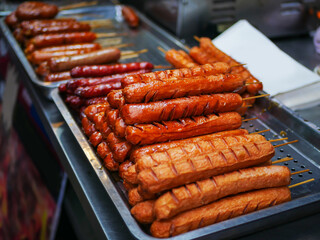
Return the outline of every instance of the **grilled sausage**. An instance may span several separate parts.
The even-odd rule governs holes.
[[[113,154],[114,160],[116,160],[118,162],[123,162],[132,150],[132,144],[128,142],[124,139],[120,138],[113,133],[115,132],[111,132],[107,137],[107,139],[106,140]]]
[[[107,143],[104,141],[102,141],[97,147],[97,152],[101,159],[104,159],[107,155],[108,154],[110,153],[110,149],[108,147]]]
[[[97,50],[101,49],[101,45],[98,43],[79,43],[77,44],[72,44],[56,46],[43,48],[40,50],[38,51],[48,52],[65,51],[80,50],[84,50],[88,49]]]
[[[90,143],[95,147],[99,144],[100,144],[102,140],[102,136],[100,132],[99,131],[95,131],[89,138]]]
[[[192,142],[179,145],[179,146],[149,154],[146,154],[135,159],[136,161],[136,171],[139,172],[143,170],[148,168],[157,166],[164,163],[172,163],[177,162],[183,159],[192,159],[195,157],[199,157],[210,153],[214,151],[222,150],[240,144],[251,142],[255,142],[264,141],[265,139],[262,135],[256,134],[252,134],[248,135],[237,136],[219,137],[215,137],[212,139],[200,140],[197,142]]]
[[[190,55],[197,63],[201,64],[214,63],[219,61],[213,56],[212,56],[206,52],[201,50],[199,47],[195,46],[196,47],[192,47],[189,52]]]
[[[108,101],[111,107],[117,109],[121,109],[122,107],[125,103],[124,96],[123,98],[122,90],[120,89],[118,90],[113,90],[109,93],[107,97],[108,97]]]
[[[270,166],[266,167],[255,167],[236,171],[217,176],[173,189],[161,195],[158,199],[150,201],[144,201],[139,203],[132,208],[131,212],[137,221],[145,224],[149,224],[156,220],[161,220],[170,218],[182,212],[205,205],[212,202],[227,196],[234,195],[243,192],[266,188],[285,186],[290,183],[290,172],[287,167],[279,166]]]
[[[75,78],[84,77],[82,78],[93,77],[99,77],[106,76],[123,73],[142,70],[152,70],[154,65],[148,62],[134,62],[132,63],[125,63],[109,65],[102,65],[82,66],[78,66],[72,69],[71,72],[71,76]]]
[[[77,55],[71,56],[67,56],[58,58],[50,59],[48,62],[49,67],[52,72],[59,72],[69,70],[77,66],[87,65],[98,64],[113,62],[117,61],[120,57],[120,51],[118,48],[114,48],[110,47],[111,48],[106,48],[84,54]]]
[[[114,161],[112,152],[111,151],[109,147],[107,145],[106,148],[108,152],[106,156],[103,160],[103,164],[108,170],[113,171],[118,171],[119,167],[119,163],[115,161]]]
[[[139,203],[149,199],[154,199],[155,197],[155,195],[151,195],[143,196],[139,193],[137,188],[135,188],[131,189],[128,193],[128,200],[130,205],[133,206],[134,206]]]
[[[90,24],[72,21],[68,21],[70,22],[66,22],[63,24],[59,24],[44,26],[34,26],[33,28],[29,29],[23,29],[23,32],[25,36],[29,37],[33,37],[42,34],[52,34],[61,33],[80,32],[87,32],[91,30]]]
[[[204,205],[230,195],[234,195],[243,192],[265,188],[285,186],[290,184],[290,178],[291,174],[289,169],[284,166],[268,166],[266,167],[257,167],[244,169],[217,176],[204,180],[195,182],[179,188],[173,189],[159,197],[156,201],[154,206],[154,210],[156,217],[158,220],[170,218],[184,211]]]
[[[116,121],[115,123],[114,130],[117,135],[122,138],[125,138],[125,133],[127,125],[125,123],[123,119],[124,118],[119,117]]]
[[[175,236],[182,233],[206,226],[229,219],[252,212],[289,201],[291,200],[291,195],[289,187],[280,187],[278,188],[269,188],[240,194],[222,199],[207,205],[182,213],[171,219],[163,221],[155,221],[151,226],[150,231],[153,236],[161,238]]]
[[[123,178],[123,179],[132,184],[137,184],[138,182],[138,181],[137,177],[138,175],[136,171],[135,165],[131,165],[127,170],[128,171],[123,172],[122,176]]]
[[[28,60],[32,63],[36,65],[41,64],[42,62],[50,60],[52,58],[54,58],[66,56],[72,56],[87,53],[94,51],[94,49],[88,49],[90,48],[86,49],[80,49],[70,50],[60,51],[50,52],[46,52],[42,50],[37,50],[28,56]],[[69,79],[71,78],[70,76]]]
[[[228,64],[222,62],[218,62],[213,64],[207,64],[199,66],[188,68],[184,68],[153,72],[144,74],[138,74],[130,76],[125,77],[122,81],[122,86],[125,87],[131,84],[136,83],[146,83],[154,81],[166,81],[172,78],[188,78],[198,76],[204,76],[211,75],[222,74],[230,72],[230,68]]]
[[[242,104],[242,99],[240,95],[235,93],[228,93],[224,94],[219,94],[195,96],[182,98],[173,99],[156,102],[136,104],[127,104],[123,106],[121,110],[121,114],[126,124],[146,123],[159,122],[168,120],[172,120],[194,116],[213,114],[214,113],[229,112],[234,111],[239,108]]]
[[[273,157],[275,152],[272,144],[267,141],[260,141],[262,142],[240,144],[232,147],[217,151],[191,159],[184,159],[186,160],[172,163],[164,163],[158,166],[143,170],[138,175],[139,187],[144,191],[150,193],[156,193],[182,185],[186,184],[235,170],[252,166],[265,162]]]
[[[69,71],[64,71],[66,72],[51,73],[47,74],[44,79],[45,82],[55,82],[69,79],[71,78],[70,73]]]
[[[125,161],[124,162],[120,164],[119,168],[119,172],[118,172],[120,177],[123,178],[123,174],[127,171],[129,170],[127,169],[133,165],[133,163],[131,161],[127,160]]]
[[[95,131],[96,130],[93,123],[86,117],[84,117],[84,119],[83,117],[81,121],[82,123],[82,128],[83,130],[86,135],[86,136],[90,137]]]
[[[44,34],[36,36],[30,39],[30,40],[28,44],[30,44],[34,46],[29,46],[30,50],[29,50],[25,53],[29,53],[33,51],[32,49],[37,49],[47,47],[60,45],[67,44],[88,43],[89,43],[93,42],[96,38],[96,34],[92,32],[75,32],[73,33],[68,33],[48,34]]]
[[[88,106],[84,111],[85,115],[92,121],[93,121],[93,118],[95,114],[107,111],[107,110],[109,111],[111,109],[109,104],[107,103],[99,103],[101,104],[96,104]]]
[[[92,86],[79,87],[73,92],[77,95],[83,98],[90,98],[103,96],[107,96],[108,93],[113,90],[122,88],[121,87],[121,83],[119,80],[115,79],[112,80],[107,83],[100,84]]]
[[[138,16],[132,8],[128,6],[122,6],[121,11],[122,9],[122,15],[127,23],[130,27],[134,28],[138,27],[139,23],[139,18]]]
[[[200,116],[196,117],[181,119],[178,121],[168,121],[160,123],[146,124],[139,124],[132,126],[127,126],[126,131],[126,139],[133,144],[138,145],[151,144],[159,142],[164,142],[170,140],[175,140],[192,137],[203,135],[226,130],[231,130],[239,128],[242,124],[241,117],[238,113],[234,112],[229,112],[225,113],[220,113],[217,117],[217,115]]]
[[[124,77],[131,75],[149,72],[151,70],[138,70],[140,71],[136,71],[125,73],[112,75],[99,78],[90,78],[76,79],[68,81],[66,88],[67,92],[70,93],[74,93],[75,89],[79,87],[83,87],[92,86],[105,83],[121,81]]]
[[[131,157],[131,161],[136,163],[138,159],[143,157],[146,155],[168,150],[174,148],[190,143],[195,143],[199,141],[210,141],[218,137],[236,136],[247,135],[248,131],[244,129],[238,129],[236,130],[224,131],[197,137],[190,138],[163,143],[156,144],[144,146],[137,149],[132,152]]]
[[[125,181],[123,181],[123,185],[126,190],[129,191],[132,189],[136,188],[136,185],[134,185]],[[119,167],[120,169],[120,166]]]
[[[240,77],[239,75],[235,75],[225,74],[226,75],[218,74],[220,75],[201,76],[189,78],[175,79],[171,79],[167,81],[159,82],[161,81],[146,83],[139,83],[133,84],[128,86],[123,89],[123,93],[126,103],[136,103],[156,101],[166,99],[176,98],[188,96],[193,96],[201,94],[208,94],[226,92],[231,92],[244,85],[244,81]]]
[[[180,50],[180,52],[174,49],[169,49],[165,54],[165,56],[166,60],[176,68],[188,68],[197,66],[198,64],[188,57],[186,57],[183,53],[182,55]]]
[[[107,97],[97,97],[95,98],[85,99],[84,101],[84,105],[87,106],[95,104],[103,103],[107,103]]]
[[[134,207],[131,209],[131,213],[138,222],[144,224],[149,224],[153,222],[155,220],[154,207],[155,200],[149,200],[145,201],[142,201],[138,202],[138,200],[135,205],[131,205]]]
[[[16,12],[14,11],[11,13],[7,16],[6,15],[5,22],[8,26],[9,26],[11,30],[13,30],[17,28],[19,24],[19,21],[16,15]]]
[[[45,3],[33,1],[22,2],[16,9],[16,14],[17,18],[21,21],[23,20],[42,19],[48,19],[53,18],[57,15],[58,11],[58,7],[56,5]]]

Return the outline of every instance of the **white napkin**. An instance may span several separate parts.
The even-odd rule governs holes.
[[[319,76],[297,62],[281,50],[265,36],[251,25],[245,20],[240,20],[213,40],[213,42],[216,46],[239,62],[248,64],[246,66],[253,75],[258,79],[263,82],[264,87],[264,91],[272,95],[272,96],[297,89],[314,83],[320,80]],[[285,102],[285,98],[281,100]],[[287,105],[293,104],[289,103]]]

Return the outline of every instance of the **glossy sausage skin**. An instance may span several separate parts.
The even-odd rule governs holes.
[[[142,70],[146,69],[147,70],[152,70],[154,65],[148,62],[134,62],[132,63],[125,63],[109,65],[102,65],[82,66],[78,66],[72,69],[71,72],[71,76],[75,78],[84,77],[82,78],[93,77],[99,77],[112,75],[117,74],[130,72]]]
[[[218,62],[213,64],[207,64],[193,67],[189,68],[184,68],[153,72],[144,74],[138,74],[130,76],[125,77],[122,81],[122,86],[125,87],[131,84],[136,83],[146,83],[154,81],[166,81],[172,78],[188,78],[198,76],[204,76],[211,75],[222,74],[230,72],[230,68],[228,64],[222,62]]]
[[[59,72],[69,70],[77,66],[87,65],[98,64],[113,62],[117,61],[120,57],[120,50],[116,48],[113,48],[109,47],[111,48],[106,48],[99,50],[83,54],[71,56],[67,56],[58,58],[51,59],[48,61],[48,65],[51,71],[54,72]]]
[[[66,91],[70,93],[74,93],[75,90],[79,87],[83,87],[92,86],[105,83],[121,81],[124,77],[135,74],[145,73],[151,71],[149,70],[141,70],[132,72],[125,73],[112,75],[99,78],[90,78],[76,79],[68,81],[67,85],[66,86]]]
[[[196,142],[185,143],[173,148],[167,150],[161,151],[155,153],[147,154],[136,159],[136,167],[137,173],[145,169],[157,166],[163,163],[176,162],[185,159],[192,159],[199,156],[210,153],[214,151],[221,150],[240,144],[251,142],[265,141],[265,139],[262,135],[256,134],[250,134],[246,135],[238,136],[218,137],[214,137],[211,139],[208,138],[200,141]]]
[[[114,90],[109,93],[107,97],[108,97],[108,102],[109,102],[111,107],[117,109],[121,109],[122,107],[125,103],[124,96],[123,98],[122,90],[120,89],[118,90]]]
[[[83,98],[90,98],[102,96],[106,96],[110,91],[121,88],[121,84],[120,81],[113,81],[113,82],[96,85],[92,86],[83,87],[79,87],[73,92],[77,95]]]
[[[98,43],[80,43],[76,44],[69,44],[65,45],[55,46],[43,48],[42,47],[40,51],[47,52],[66,51],[79,50],[84,50],[88,49],[97,50],[101,49],[101,45]]]
[[[270,188],[244,193],[229,197],[220,200],[204,206],[184,212],[171,219],[164,221],[155,221],[151,226],[150,230],[152,235],[159,238],[165,238],[178,235],[192,230],[210,225],[219,222],[252,212],[279,204],[286,202],[291,200],[291,193],[289,187],[280,187],[278,188]]]
[[[240,95],[235,93],[228,93],[224,94],[219,94],[195,96],[160,101],[156,102],[136,104],[125,104],[121,110],[121,114],[126,124],[147,123],[158,122],[183,118],[202,115],[206,115],[214,113],[229,112],[234,111],[242,105],[242,99]]]
[[[32,1],[22,2],[17,8],[16,11],[16,15],[19,20],[23,20],[42,19],[48,19],[52,18],[56,16],[58,12],[58,7],[55,5],[40,2]]]
[[[185,55],[178,51],[174,49],[169,49],[165,54],[165,56],[166,60],[176,68],[188,68],[197,66],[198,64],[196,63],[191,59],[187,57],[185,57]]]
[[[267,141],[260,141],[262,142],[240,144],[226,149],[220,150],[191,159],[186,159],[183,161],[168,163],[164,163],[158,166],[143,170],[144,171],[139,172],[138,177],[139,186],[146,192],[151,193],[157,193],[185,184],[205,179],[214,176],[260,164],[267,161],[273,157],[275,153],[273,145]]]
[[[195,143],[199,141],[207,141],[212,140],[218,137],[237,136],[245,135],[249,134],[247,130],[243,129],[235,129],[237,130],[223,131],[219,132],[202,136],[173,141],[144,146],[134,150],[131,155],[131,158],[132,162],[137,162],[139,158],[141,158],[145,156],[146,155],[155,153],[169,150],[170,149],[182,146],[189,143]]]
[[[202,94],[209,94],[225,92],[231,92],[243,86],[244,82],[239,75],[223,74],[218,75],[200,76],[190,78],[174,79],[170,79],[170,81],[160,82],[161,81],[146,83],[139,83],[133,84],[128,86],[123,89],[123,93],[126,103],[133,103],[150,102],[168,99],[190,96],[194,96]]]
[[[66,80],[71,78],[70,73],[69,71],[64,71],[66,72],[51,73],[47,74],[44,79],[45,82],[54,82],[59,81]]]
[[[119,175],[122,179],[123,178],[123,174],[129,170],[127,169],[133,165],[133,163],[131,161],[127,160],[125,161],[124,162],[120,164],[119,169]]]
[[[81,121],[82,121],[82,128],[84,132],[86,135],[86,136],[90,137],[95,131],[96,130],[94,125],[87,117],[83,117]]]
[[[126,131],[126,139],[133,144],[141,145],[157,143],[158,142],[165,142],[169,140],[175,140],[198,136],[226,130],[231,130],[239,128],[242,124],[241,117],[238,113],[234,112],[220,113],[219,116],[215,115],[201,116],[183,119],[181,119],[178,121],[168,121],[160,123],[146,124],[139,124],[132,126],[127,126]]]
[[[16,18],[16,13],[15,11],[11,13],[7,16],[6,15],[5,22],[10,28],[12,30],[18,27],[19,23],[19,21],[17,17]]]
[[[81,32],[87,32],[91,30],[91,28],[89,24],[77,22],[67,22],[64,24],[58,25],[40,26],[36,26],[31,29],[25,30],[24,28],[24,35],[28,37],[33,37],[42,34],[51,34],[62,33]]]
[[[139,23],[139,18],[138,16],[132,8],[128,6],[122,6],[122,14],[125,20],[130,27],[134,28],[138,27]]]
[[[68,33],[48,34],[44,34],[36,36],[30,39],[29,44],[31,44],[35,47],[33,48],[36,49],[53,46],[60,45],[69,44],[84,43],[88,43],[93,42],[96,38],[96,34],[92,32],[77,32],[73,33]]]
[[[199,47],[196,46],[191,48],[189,53],[190,55],[197,63],[201,64],[214,63],[219,61],[213,56],[212,56],[206,52],[201,50]]]
[[[94,51],[96,50],[92,49],[77,49],[75,50],[58,51],[52,52],[46,52],[41,50],[37,50],[28,56],[28,60],[32,63],[37,65],[42,63],[42,62],[50,60],[52,58],[56,58],[66,56],[72,56],[87,53]]]
[[[284,166],[268,166],[264,167],[254,167],[232,172],[217,176],[181,187],[173,189],[159,197],[156,201],[154,207],[155,215],[158,220],[171,218],[179,213],[207,204],[227,196],[234,195],[243,192],[266,188],[286,186],[290,184],[290,178],[291,174],[289,169]]]

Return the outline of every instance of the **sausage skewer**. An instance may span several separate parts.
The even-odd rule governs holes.
[[[227,64],[220,62],[212,64],[207,64],[190,68],[172,69],[173,70],[158,71],[146,74],[141,74],[124,78],[122,82],[122,86],[125,87],[132,84],[137,83],[147,83],[157,81],[167,81],[172,78],[188,78],[192,77],[209,75],[224,74],[230,72],[230,68]]]
[[[195,117],[182,119],[178,121],[168,121],[160,123],[146,124],[139,124],[132,126],[127,126],[126,131],[126,139],[133,144],[141,145],[157,143],[158,142],[165,142],[169,140],[175,140],[202,135],[227,130],[231,130],[239,128],[242,124],[241,117],[238,113],[234,112],[229,112],[227,113],[222,113],[218,116],[214,115],[202,116]]]
[[[181,161],[173,163],[165,163],[158,166],[143,170],[138,175],[139,186],[141,190],[150,193],[154,193],[161,192],[165,190],[185,184],[193,182],[213,176],[218,175],[235,170],[252,166],[265,162],[273,157],[275,151],[271,143],[267,141],[263,141],[256,143],[245,143],[222,150],[217,151],[192,159],[186,159],[186,161]]]
[[[168,62],[172,64],[175,68],[185,68],[194,67],[198,65],[198,64],[193,61],[189,56],[189,55],[182,50],[179,50],[171,49],[167,51],[160,47],[157,48],[162,52],[165,53],[165,57]]]
[[[242,106],[247,99],[251,99],[254,97],[246,98],[242,98],[238,93],[227,93],[223,94],[218,94],[194,96],[189,97],[166,100],[155,102],[135,104],[125,104],[121,109],[121,115],[126,124],[147,123],[158,122],[183,118],[194,116],[205,115],[216,113],[236,111],[239,107],[248,107],[249,105]],[[264,95],[256,96],[254,98],[269,96],[265,93]]]
[[[158,220],[167,219],[187,210],[202,206],[227,196],[234,195],[243,192],[266,188],[286,186],[290,184],[290,178],[291,174],[289,168],[282,166],[267,166],[265,167],[254,167],[228,173],[193,183],[177,188],[172,189],[159,197],[151,206],[152,210],[146,211],[153,213],[152,217],[147,215],[141,211],[141,204],[136,205],[131,211],[137,220],[143,220],[143,218],[152,219],[151,223],[156,219]]]
[[[152,224],[150,229],[151,233],[154,237],[169,237],[184,233],[185,232],[209,225],[255,211],[286,202],[291,200],[291,194],[288,187],[280,187],[276,188],[269,188],[240,194],[222,199],[212,203],[180,214],[168,220],[162,221],[156,221]]]

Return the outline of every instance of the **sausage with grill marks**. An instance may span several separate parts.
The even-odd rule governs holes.
[[[234,112],[228,112],[226,113],[220,113],[217,117],[217,115],[200,116],[196,117],[181,119],[178,121],[166,121],[161,123],[145,124],[139,124],[132,126],[127,126],[126,131],[126,139],[133,144],[138,145],[152,144],[159,142],[165,142],[171,140],[175,140],[192,137],[218,132],[226,130],[231,130],[236,129],[240,127],[242,123],[241,117],[238,113]]]
[[[243,86],[244,82],[239,75],[223,74],[217,75],[203,76],[191,77],[193,78],[172,79],[161,82],[160,81],[147,83],[139,83],[133,84],[128,86],[123,89],[123,93],[126,103],[132,103],[151,102],[166,99],[176,98],[189,96],[193,96],[201,94],[209,94],[225,92],[231,92]]]
[[[203,76],[220,74],[224,74],[230,72],[230,68],[228,64],[221,62],[216,62],[218,63],[208,64],[187,68],[173,69],[169,70],[159,71],[149,73],[132,75],[133,76],[128,76],[122,79],[122,87],[125,87],[134,83],[146,83],[154,81],[166,81],[172,78],[188,78],[198,76]]]
[[[194,67],[198,65],[198,64],[193,61],[190,57],[186,57],[185,54],[181,54],[181,51],[175,50],[176,49],[171,49],[167,51],[166,50],[165,56],[166,60],[176,68],[185,68]]]
[[[219,94],[195,96],[166,100],[161,101],[157,102],[134,104],[125,104],[121,109],[121,115],[124,120],[126,124],[146,123],[159,122],[168,120],[172,120],[194,116],[213,114],[214,113],[229,112],[234,111],[240,107],[241,107],[243,101],[240,95],[235,93],[228,93],[224,94]]]
[[[108,102],[109,102],[111,107],[117,109],[121,109],[122,107],[125,103],[124,96],[123,98],[122,90],[120,89],[118,90],[113,90],[109,93],[107,97],[108,97]]]
[[[276,187],[286,186],[290,184],[290,178],[291,174],[289,169],[284,166],[267,166],[265,167],[256,167],[244,169],[220,175],[204,180],[189,184],[185,186],[173,189],[159,197],[156,201],[154,206],[154,210],[156,217],[158,220],[170,218],[184,211],[204,205],[222,198],[224,197],[258,189]]]
[[[265,162],[273,157],[275,153],[273,145],[267,141],[260,141],[262,142],[240,144],[232,147],[217,151],[191,159],[187,159],[172,163],[164,163],[155,167],[152,167],[139,172],[138,177],[139,186],[141,190],[150,193],[156,193],[179,186],[225,173],[259,164]]]
[[[252,212],[272,206],[286,202],[291,200],[291,193],[289,187],[280,187],[278,188],[270,188],[244,193],[229,197],[220,200],[204,206],[184,212],[171,219],[160,221],[156,221],[152,224],[150,229],[151,233],[154,237],[164,238],[178,235],[192,230],[210,225],[219,222]]]
[[[255,142],[264,141],[265,139],[262,135],[256,134],[247,135],[220,137],[214,137],[211,139],[200,140],[196,142],[191,142],[179,145],[179,146],[149,154],[146,154],[135,159],[136,161],[136,171],[139,172],[149,168],[157,166],[164,163],[172,163],[177,162],[183,159],[192,159],[195,157],[199,157],[210,153],[214,151],[221,150],[240,144],[251,142]]]
[[[186,139],[173,141],[164,143],[160,143],[151,145],[144,146],[134,150],[131,155],[131,161],[136,163],[138,159],[143,157],[146,155],[168,150],[174,148],[178,147],[183,146],[190,143],[195,143],[199,141],[209,141],[214,139],[218,137],[237,136],[245,135],[249,134],[247,130],[245,129],[235,129],[237,130],[223,131],[215,133]]]

